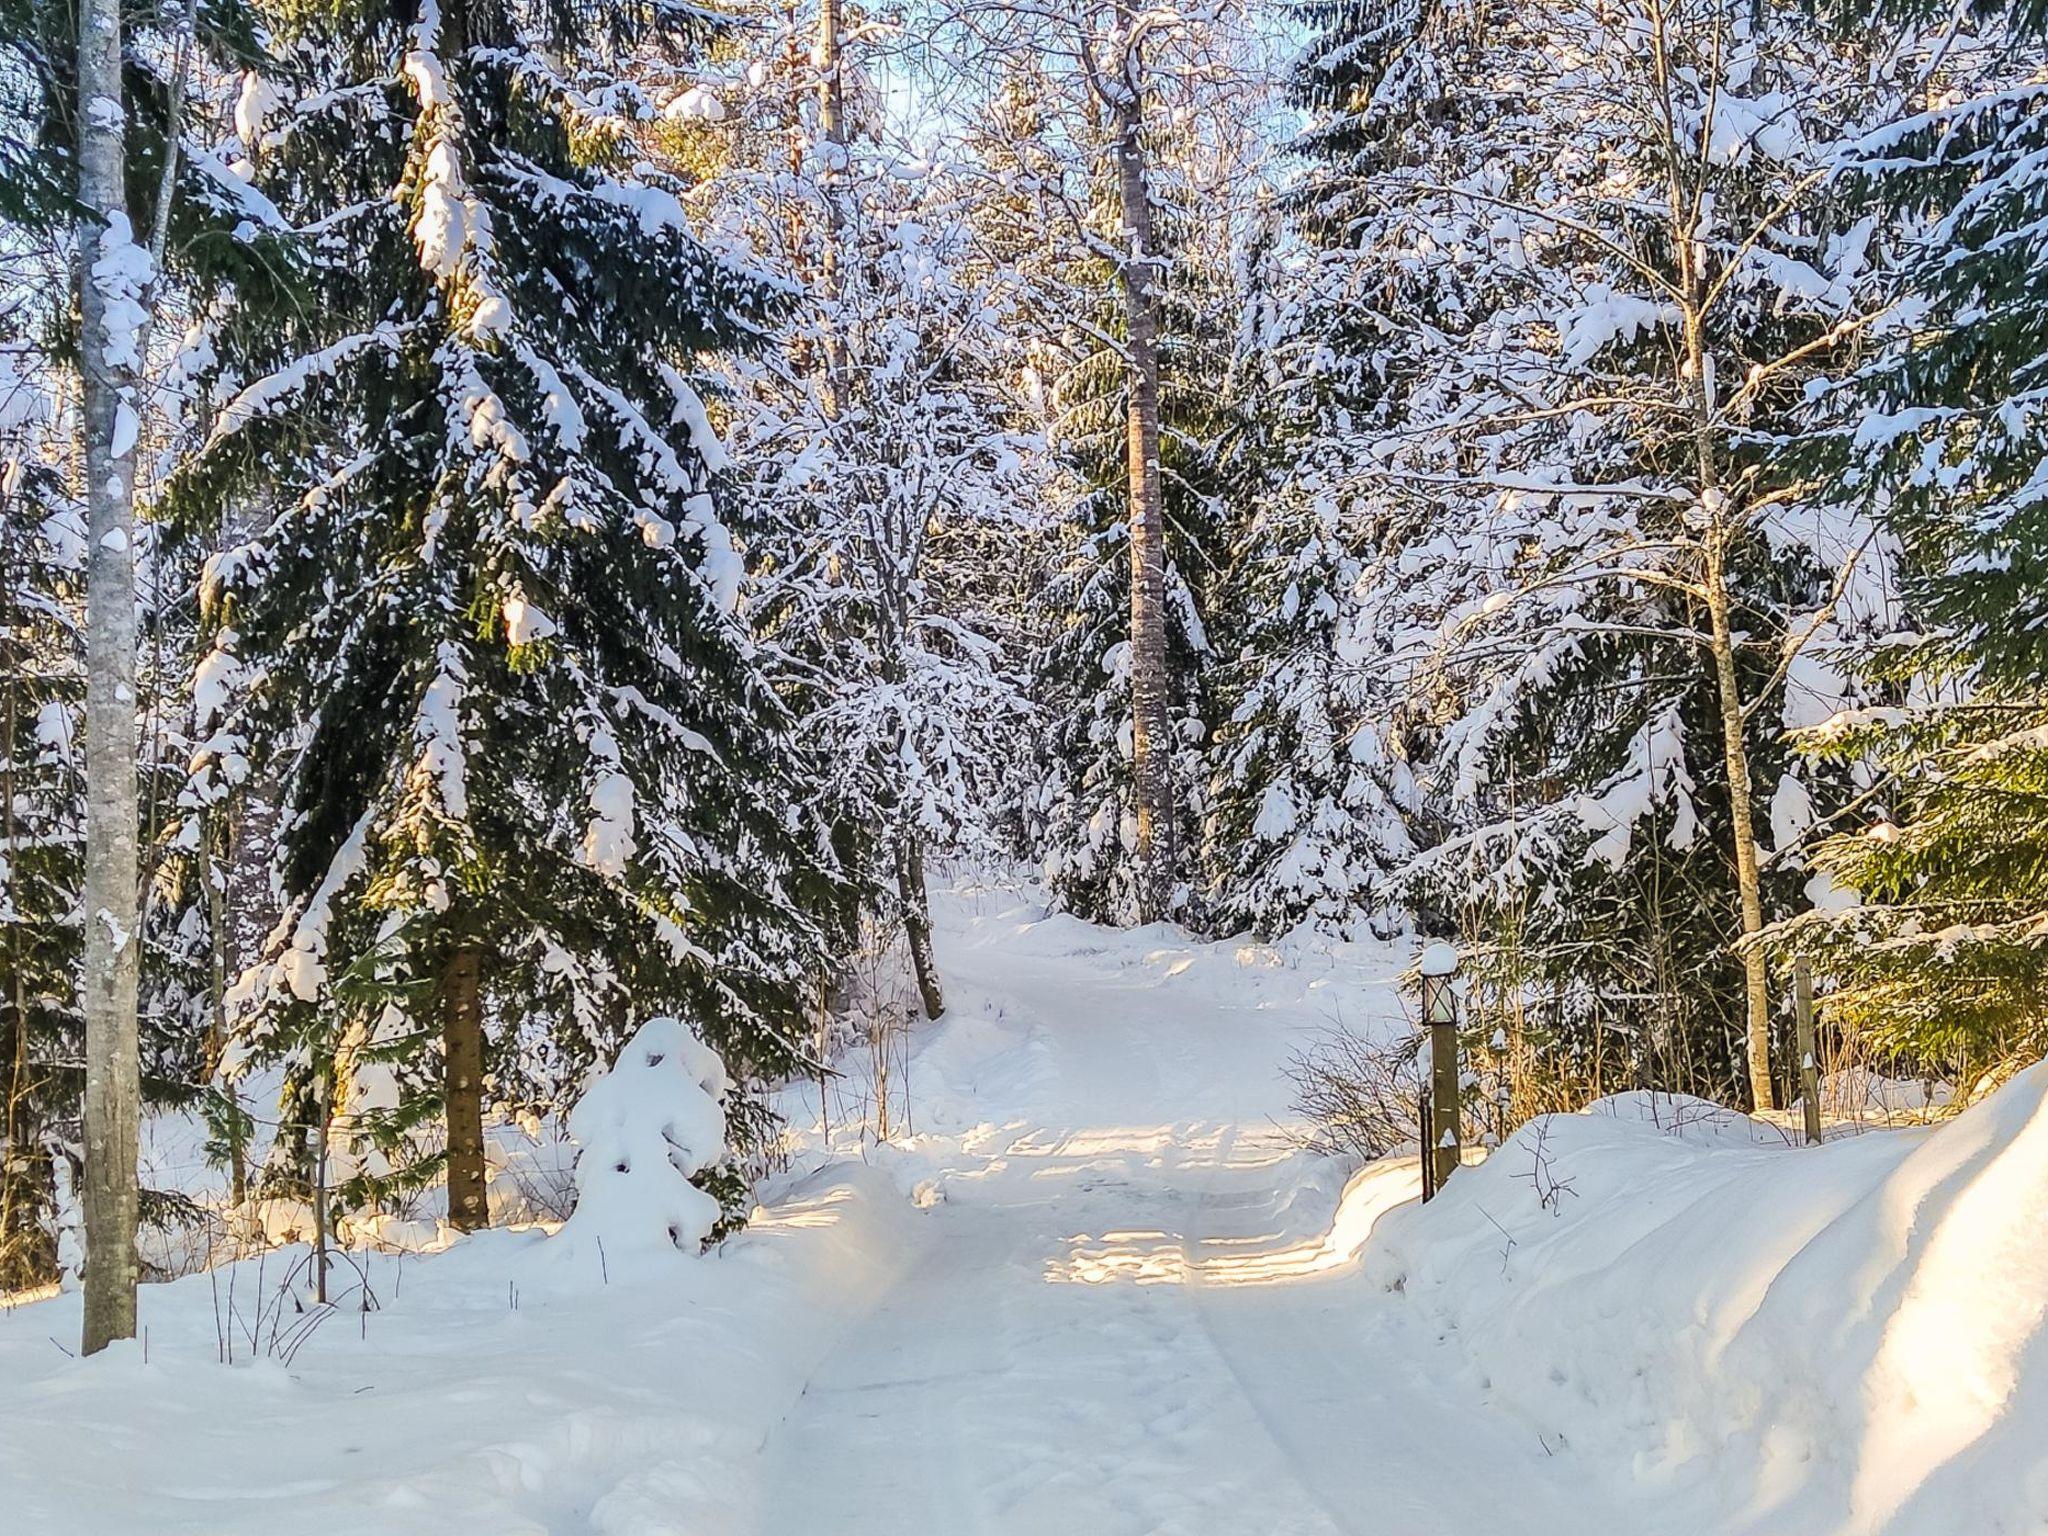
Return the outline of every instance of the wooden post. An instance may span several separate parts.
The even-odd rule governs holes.
[[[1460,1127],[1460,1078],[1457,1007],[1453,981],[1458,959],[1452,945],[1439,942],[1427,947],[1420,962],[1424,1019],[1429,1029],[1431,1057],[1430,1092],[1430,1146],[1424,1148],[1424,1158],[1434,1174],[1430,1182],[1439,1192],[1461,1162]]]
[[[1793,961],[1794,988],[1795,1038],[1806,1141],[1811,1145],[1818,1145],[1822,1139],[1813,1006],[1813,989],[1809,962],[1802,957]]]

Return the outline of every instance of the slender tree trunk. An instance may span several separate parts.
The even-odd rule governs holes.
[[[133,570],[133,458],[138,429],[142,296],[148,289],[147,255],[134,243],[125,203],[125,146],[120,9],[115,0],[81,0],[79,53],[81,333],[84,463],[89,519],[87,630],[85,945],[82,997],[86,1037],[83,1204],[86,1254],[82,1349],[89,1354],[134,1333],[136,1327],[139,1079],[137,1018],[139,927],[136,729],[136,618]]]
[[[1743,702],[1736,664],[1727,559],[1737,532],[1737,514],[1721,483],[1714,365],[1706,342],[1707,248],[1698,224],[1703,198],[1696,178],[1704,173],[1680,143],[1668,115],[1663,124],[1666,189],[1683,303],[1683,393],[1693,432],[1702,532],[1702,582],[1711,624],[1709,646],[1719,699],[1725,770],[1728,781],[1742,935],[1740,957],[1744,972],[1746,1053],[1753,1108],[1776,1108],[1776,1093],[1770,1070],[1768,972],[1760,938],[1764,923]],[[1660,80],[1670,77],[1669,19],[1657,9],[1648,39]]]
[[[1705,336],[1707,283],[1704,242],[1698,238],[1694,221],[1700,202],[1683,169],[1687,162],[1667,126],[1664,149],[1669,173],[1668,194],[1683,297],[1684,393],[1692,419],[1702,531],[1702,580],[1710,621],[1709,647],[1719,698],[1725,769],[1728,783],[1742,935],[1740,957],[1744,972],[1747,1070],[1755,1109],[1776,1108],[1776,1093],[1770,1070],[1768,974],[1760,937],[1764,922],[1743,702],[1736,664],[1727,559],[1737,531],[1736,514],[1722,485],[1718,449],[1714,371]],[[1660,13],[1651,42],[1661,70],[1668,68],[1668,42]]]
[[[1136,803],[1139,916],[1143,922],[1165,917],[1176,860],[1165,611],[1165,533],[1160,470],[1159,374],[1154,246],[1138,61],[1133,55],[1122,70],[1123,94],[1112,104],[1116,122],[1120,196],[1128,250],[1122,273],[1127,298],[1127,455],[1131,557],[1131,676],[1134,796]]]
[[[5,720],[0,722],[0,749],[7,753],[0,772],[0,864],[6,871],[6,887],[0,890],[0,908],[15,911],[18,920],[9,925],[12,1026],[12,1060],[5,1110],[4,1145],[0,1145],[0,1291],[38,1283],[31,1248],[36,1244],[28,1149],[35,1136],[29,1096],[30,1041],[25,992],[23,924],[15,889],[21,852],[17,846],[15,784],[22,660],[10,641],[0,661],[6,668]],[[14,578],[11,562],[0,560],[0,583]]]
[[[312,1262],[315,1301],[322,1306],[328,1302],[329,1232],[329,1202],[328,1177],[333,1110],[332,1098],[337,1063],[329,1062],[321,1066],[315,1089],[315,1145],[313,1191],[314,1236]]]
[[[5,669],[5,705],[0,730],[0,863],[7,881],[0,893],[0,910],[13,911],[16,920],[8,924],[8,1001],[11,1012],[9,1065],[0,1148],[0,1290],[27,1289],[59,1279],[53,1155],[45,1139],[34,1057],[34,1034],[29,1007],[28,936],[21,889],[23,837],[18,798],[27,700],[22,697],[31,664],[25,622],[17,609],[10,632],[0,630],[0,667]],[[17,593],[26,590],[26,558],[17,562],[14,549],[0,542],[0,590]],[[4,539],[12,524],[0,524],[0,539]]]
[[[1718,527],[1709,531],[1706,567],[1707,598],[1711,624],[1710,648],[1718,687],[1726,773],[1728,781],[1742,932],[1741,959],[1744,971],[1747,1067],[1754,1108],[1776,1108],[1775,1084],[1770,1071],[1769,977],[1760,938],[1764,925],[1752,793],[1741,696],[1736,667],[1727,577],[1725,532]]]
[[[1794,998],[1798,1079],[1806,1141],[1811,1145],[1819,1145],[1823,1138],[1814,1020],[1814,1001],[1810,962],[1803,956],[1794,962]]]
[[[40,1285],[58,1278],[56,1238],[49,1224],[55,1205],[53,1162],[43,1139],[35,1092],[32,1039],[22,925],[12,924],[11,988],[12,1046],[5,1111],[4,1148],[0,1148],[0,1289]],[[18,671],[10,677],[4,743],[8,751],[6,774],[0,781],[0,807],[5,809],[5,849],[15,851],[16,829],[14,788]],[[10,887],[15,873],[15,859],[8,860]]]
[[[42,1137],[34,1094],[32,1050],[26,983],[17,928],[11,994],[13,1037],[5,1119],[5,1146],[0,1151],[0,1290],[41,1285],[57,1278],[57,1249],[49,1221],[55,1206],[52,1159]],[[6,792],[11,809],[11,788]]]
[[[228,1104],[230,1131],[228,1142],[232,1205],[239,1211],[247,1199],[247,1154],[240,1128],[239,1094],[233,1082],[220,1077],[227,1041],[226,995],[229,945],[227,887],[234,851],[225,810],[217,808],[209,817],[205,844],[209,860],[206,869],[210,950],[208,1049],[207,1071],[209,1079],[218,1078]]]
[[[820,291],[830,311],[824,331],[824,407],[828,419],[836,420],[845,405],[847,349],[840,327],[839,305],[843,291],[842,262],[847,223],[840,193],[847,172],[840,0],[820,0],[818,31],[812,61],[819,78],[820,135],[824,146],[823,188],[828,226],[820,255]]]
[[[914,831],[904,831],[898,844],[897,877],[905,933],[926,1018],[935,1019],[944,1014],[945,1004],[933,948],[922,847]]]
[[[473,944],[461,944],[448,956],[442,979],[445,1114],[447,1149],[448,1220],[459,1230],[472,1232],[489,1224],[482,1114],[483,1035],[479,949]]]

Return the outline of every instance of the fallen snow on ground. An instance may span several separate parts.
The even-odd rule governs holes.
[[[1357,1029],[1405,1029],[1392,981],[1409,960],[1407,947],[1198,944],[1165,927],[1113,934],[990,891],[948,910],[941,925],[952,1012],[911,1063],[917,1136],[869,1154],[928,1206],[906,1274],[817,1374],[762,1460],[763,1532],[778,1536],[957,1536],[978,1531],[1042,1536],[1317,1536],[1501,1529],[1501,1489],[1516,1488],[1517,1530],[1536,1536],[1586,1532],[1584,1499],[1547,1472],[1535,1437],[1503,1437],[1430,1389],[1394,1310],[1375,1308],[1393,1331],[1360,1330],[1357,1286],[1337,1286],[1373,1217],[1357,1197],[1336,1222],[1345,1166],[1302,1152],[1281,1067],[1290,1051],[1339,1019]],[[1492,1474],[1441,1487],[1445,1434]],[[1396,1167],[1371,1185],[1388,1202],[1414,1195],[1414,1172]]]
[[[1163,926],[1117,934],[1045,912],[1028,893],[966,887],[937,904],[950,1013],[911,1042],[905,1134],[878,1147],[845,1112],[871,1088],[857,1052],[821,1126],[815,1086],[789,1091],[795,1159],[748,1230],[708,1256],[612,1271],[599,1247],[531,1231],[482,1234],[429,1257],[360,1259],[379,1308],[363,1314],[355,1269],[339,1274],[340,1308],[310,1332],[278,1282],[303,1249],[145,1290],[147,1342],[72,1361],[76,1298],[39,1302],[0,1317],[0,1529],[25,1536],[397,1536],[433,1532],[623,1536],[1037,1536],[1421,1536],[1474,1529],[1533,1536],[1774,1531],[1826,1536],[2043,1530],[2048,1363],[2040,1358],[2048,1131],[2039,1072],[1941,1130],[1875,1133],[1816,1151],[1697,1103],[1629,1095],[1528,1130],[1422,1210],[1408,1163],[1353,1170],[1302,1151],[1282,1064],[1319,1029],[1403,1029],[1394,979],[1412,957],[1404,945],[1197,943]]]
[[[1526,1126],[1482,1167],[1462,1170],[1434,1205],[1396,1213],[1378,1226],[1362,1267],[1363,1288],[1399,1295],[1443,1330],[1439,1380],[1484,1393],[1490,1412],[1520,1420],[1560,1459],[1618,1492],[1636,1530],[1858,1536],[2037,1536],[2048,1528],[2048,1065],[2034,1067],[1988,1101],[1933,1130],[1895,1130],[1794,1150],[1771,1128],[1679,1100],[1649,1114],[1639,1096]]]
[[[594,1253],[584,1275],[563,1275],[539,1232],[481,1234],[429,1258],[371,1257],[366,1270],[379,1310],[359,1312],[356,1271],[336,1268],[337,1311],[301,1342],[306,1320],[279,1296],[279,1281],[303,1247],[144,1291],[140,1314],[149,1339],[81,1363],[68,1357],[79,1323],[73,1297],[19,1307],[0,1322],[0,1529],[12,1536],[379,1536],[591,1532],[614,1536],[749,1530],[754,1513],[750,1461],[845,1323],[895,1279],[914,1212],[874,1171],[853,1165],[791,1183],[743,1241],[661,1280],[606,1283]],[[225,1335],[233,1335],[234,1365],[218,1364]]]

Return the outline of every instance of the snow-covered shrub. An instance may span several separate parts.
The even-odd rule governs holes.
[[[1691,1095],[1650,1090],[1633,1090],[1600,1098],[1585,1106],[1584,1114],[1608,1116],[1654,1127],[1665,1135],[1704,1145],[1744,1145],[1780,1148],[1794,1144],[1784,1130],[1774,1124]]]
[[[605,1266],[637,1254],[666,1250],[696,1254],[721,1220],[721,1202],[692,1182],[718,1165],[726,1153],[726,1119],[722,1105],[730,1083],[721,1058],[678,1018],[655,1017],[642,1024],[609,1071],[594,1081],[569,1116],[569,1133],[580,1149],[575,1168],[576,1205],[560,1236],[577,1252],[601,1249]]]

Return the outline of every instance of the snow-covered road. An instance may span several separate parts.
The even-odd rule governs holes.
[[[338,1311],[307,1308],[300,1247],[143,1289],[143,1340],[76,1360],[77,1294],[0,1310],[0,1536],[977,1536],[1437,1536],[1474,1531],[1520,1536],[2032,1536],[2048,1529],[2047,1291],[2048,1067],[1938,1129],[1852,1137],[1815,1151],[1712,1106],[1631,1095],[1526,1128],[1420,1212],[1402,1160],[1360,1172],[1299,1150],[1284,1065],[1318,1028],[1398,1029],[1401,947],[1197,942],[1168,929],[1117,933],[1046,913],[1016,891],[950,892],[937,911],[951,1010],[908,1051],[908,1125],[882,1145],[859,1134],[857,1052],[825,1134],[813,1087],[787,1097],[794,1159],[746,1230],[700,1258],[657,1245],[633,1265],[532,1229],[482,1232],[428,1255],[354,1251]]]
[[[1399,955],[1364,953],[1365,973],[1295,966],[1266,946],[1197,946],[1162,929],[1104,946],[1102,930],[987,905],[957,913],[941,939],[954,991],[953,1016],[921,1048],[912,1070],[922,1134],[893,1169],[929,1202],[898,1280],[826,1357],[763,1454],[761,1536],[969,1536],[976,1532],[1166,1536],[1406,1536],[1461,1528],[1541,1534],[1619,1529],[1589,1516],[1581,1490],[1564,1488],[1537,1435],[1507,1428],[1426,1375],[1405,1308],[1361,1317],[1358,1287],[1338,1284],[1374,1201],[1352,1201],[1349,1231],[1334,1233],[1335,1169],[1298,1151],[1287,1127],[1283,1060],[1303,1031],[1342,1012],[1396,1007],[1381,983]],[[1406,1173],[1380,1175],[1387,1201],[1411,1192]]]

